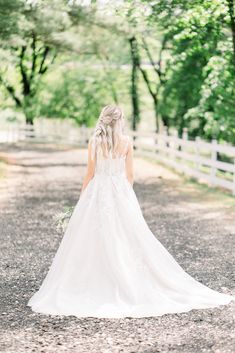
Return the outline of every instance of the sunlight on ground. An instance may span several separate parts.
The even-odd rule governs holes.
[[[172,170],[155,161],[143,159],[139,157],[135,159],[135,172],[136,180],[140,180],[147,184],[147,183],[156,182],[156,178],[158,178],[158,183],[164,183],[164,186],[168,185],[166,189],[171,196],[181,195],[177,204],[172,203],[171,208],[173,213],[176,209],[178,213],[190,213],[192,210],[197,211],[201,211],[201,219],[206,220],[221,219],[225,225],[226,229],[231,232],[235,232],[235,197],[229,194],[229,192],[218,188],[211,188],[205,184],[201,184],[195,181],[189,179],[176,173]]]
[[[178,213],[189,213],[193,210],[198,211],[206,211],[201,213],[201,219],[223,219],[231,231],[235,231],[235,198],[227,192],[215,188],[211,188],[204,184],[200,184],[174,172],[174,171],[151,159],[142,158],[137,155],[134,160],[134,170],[135,182],[145,185],[156,183],[156,187],[164,186],[164,190],[170,197],[179,196],[177,204],[172,202],[171,208],[173,213],[176,209]],[[9,177],[13,175],[11,179],[11,187],[16,187],[19,182],[18,178],[18,169],[31,163],[31,159],[23,158],[29,148],[33,153],[34,146],[25,145],[23,150],[17,152],[21,155],[23,162],[22,166],[18,165],[14,158],[13,154],[5,153],[0,155],[0,176],[1,180],[0,185],[2,199],[7,192],[5,185],[8,174],[8,169],[12,170]],[[87,161],[87,149],[78,149],[70,146],[39,145],[41,152],[52,149],[55,149],[63,154],[69,152],[74,151],[72,162],[70,156],[70,163],[73,162],[75,167],[78,162],[85,166]],[[35,175],[35,183],[40,177],[40,168],[44,161],[44,155],[38,151],[34,151],[37,155],[37,164],[32,168]],[[52,165],[59,162],[53,160],[53,154],[51,151],[51,157],[49,163]],[[66,168],[61,167],[61,171],[66,179]],[[156,191],[156,203],[157,201],[157,189]],[[7,168],[7,164],[12,167]]]

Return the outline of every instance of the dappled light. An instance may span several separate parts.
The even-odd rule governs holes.
[[[234,344],[232,329],[235,293],[233,280],[235,217],[235,0],[0,0],[0,178],[1,296],[1,352],[8,353],[158,353],[232,353]]]

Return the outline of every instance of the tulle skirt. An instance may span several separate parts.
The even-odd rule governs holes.
[[[109,318],[158,316],[169,313],[177,313],[186,312],[192,309],[210,308],[230,303],[235,297],[212,290],[194,279],[184,271],[162,244],[158,241],[148,226],[144,218],[134,190],[125,176],[113,176],[95,175],[82,194],[75,208],[65,233],[47,275],[38,291],[32,296],[27,305],[32,307],[33,311],[46,314],[65,315],[73,315],[79,317],[98,317]]]

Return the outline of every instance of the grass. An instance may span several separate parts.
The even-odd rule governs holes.
[[[165,164],[159,161],[153,157],[143,156],[142,157],[140,153],[140,157],[145,159],[154,164],[160,165],[165,168],[172,172],[181,177],[184,187],[192,189],[192,188],[196,190],[195,198],[199,197],[201,200],[205,199],[209,199],[213,201],[221,202],[225,206],[231,207],[235,207],[235,198],[229,190],[222,188],[218,186],[214,187],[209,186],[206,182],[199,182],[196,178],[184,175],[184,174],[178,171],[172,167]],[[204,171],[206,174],[206,170],[201,170]]]

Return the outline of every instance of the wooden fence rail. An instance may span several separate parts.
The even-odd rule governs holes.
[[[189,140],[185,128],[183,138],[179,138],[176,134],[168,135],[165,133],[159,134],[152,132],[145,133],[141,132],[129,132],[132,136],[135,150],[141,155],[155,159],[173,168],[177,171],[191,177],[193,177],[199,181],[206,182],[211,186],[218,186],[230,190],[235,196],[235,147],[228,145],[220,144],[215,140],[208,142],[202,140],[198,137],[194,140]],[[10,124],[2,129],[0,129],[0,143],[10,143],[29,140],[37,142],[46,142],[71,144],[82,147],[86,146],[93,129],[84,127],[63,127],[59,125],[49,129],[41,123],[33,127],[25,125]]]
[[[188,140],[186,130],[182,139],[175,135],[171,136],[164,134],[151,133],[143,134],[140,132],[132,132],[135,150],[138,151],[142,155],[156,159],[163,163],[188,176],[193,177],[200,181],[206,181],[211,186],[218,186],[230,190],[234,196],[235,194],[235,147],[227,145],[218,144],[216,140],[212,140],[212,142],[206,142],[200,139],[199,137],[194,140]]]

